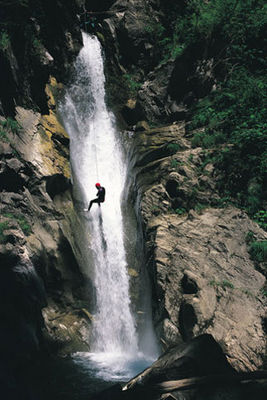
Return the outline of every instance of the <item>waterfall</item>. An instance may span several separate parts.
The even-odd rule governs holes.
[[[91,247],[91,254],[93,255],[94,279],[97,307],[93,322],[93,332],[90,341],[92,352],[87,354],[77,355],[77,362],[85,363],[85,358],[90,365],[94,364],[105,379],[116,379],[127,378],[135,374],[150,362],[138,349],[138,341],[135,323],[130,307],[129,284],[127,269],[126,255],[123,238],[123,223],[121,207],[121,197],[125,182],[126,174],[126,169],[120,142],[115,126],[113,114],[107,110],[105,102],[105,80],[101,47],[97,38],[83,33],[83,40],[84,46],[81,50],[75,64],[75,76],[73,82],[67,91],[64,100],[60,106],[60,110],[65,127],[70,137],[70,148],[74,195],[81,208],[87,207],[90,200],[96,197],[95,183],[100,182],[106,189],[106,200],[100,207],[94,203],[89,213],[83,212],[86,223],[90,232],[90,240],[87,245]]]

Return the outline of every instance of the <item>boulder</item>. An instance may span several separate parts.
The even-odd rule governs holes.
[[[254,398],[258,400],[264,400],[267,386],[267,375],[266,371],[253,373],[237,373],[229,364],[222,350],[211,335],[204,334],[189,341],[185,344],[176,345],[167,351],[156,361],[148,368],[126,383],[121,385],[115,385],[94,397],[95,400],[133,400],[137,398],[152,400],[161,400],[165,399],[172,400],[230,400],[240,400]],[[261,379],[261,383],[257,383],[257,379]]]
[[[255,269],[254,263],[250,258],[245,238],[250,231],[261,240],[266,240],[267,235],[242,212],[232,207],[225,209],[208,209],[201,214],[191,213],[185,216],[167,215],[151,218],[147,227],[148,235],[148,251],[153,260],[149,267],[155,287],[155,300],[156,324],[158,332],[164,342],[173,344],[181,340],[186,341],[202,333],[210,333],[221,346],[225,352],[230,363],[238,370],[255,370],[263,365],[265,350],[265,334],[263,324],[265,316],[266,299],[262,294],[262,289],[265,283],[265,277]]]

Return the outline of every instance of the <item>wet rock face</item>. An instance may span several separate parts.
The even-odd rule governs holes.
[[[215,190],[216,175],[211,163],[201,167],[203,160],[202,148],[191,149],[182,124],[135,133],[133,141],[132,163],[133,171],[133,190],[136,195],[142,221],[144,225],[147,255],[147,265],[153,285],[154,319],[158,336],[165,348],[175,344],[185,342],[203,333],[210,333],[222,347],[231,365],[238,370],[255,370],[262,366],[266,349],[265,316],[266,299],[263,295],[265,277],[255,265],[249,254],[248,235],[251,231],[257,240],[266,240],[267,234],[248,218],[245,213],[233,207],[221,208],[214,207],[218,201],[219,197]]]

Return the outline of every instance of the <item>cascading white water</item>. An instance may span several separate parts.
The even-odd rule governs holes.
[[[75,65],[76,72],[74,82],[69,89],[61,106],[61,113],[66,129],[70,136],[70,146],[74,191],[74,196],[87,208],[89,200],[96,197],[95,183],[100,182],[106,189],[106,200],[100,208],[96,203],[92,207],[90,213],[84,213],[90,232],[90,244],[94,260],[94,283],[96,290],[97,311],[94,316],[92,353],[82,356],[78,361],[83,363],[85,358],[92,361],[105,372],[101,374],[107,379],[127,377],[133,375],[152,359],[145,361],[145,356],[138,351],[138,342],[135,324],[130,308],[129,285],[125,252],[123,240],[123,224],[120,200],[124,185],[126,172],[120,144],[116,134],[113,114],[108,111],[105,104],[105,96],[103,63],[100,44],[96,38],[83,33],[84,46],[80,52]]]

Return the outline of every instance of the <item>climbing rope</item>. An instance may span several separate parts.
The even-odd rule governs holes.
[[[87,34],[86,20],[86,10],[84,13],[84,25],[85,31]]]
[[[95,130],[93,125],[94,139],[95,155],[95,159],[96,171],[97,181],[99,181],[99,175],[98,164],[97,149],[96,139],[96,135]]]

